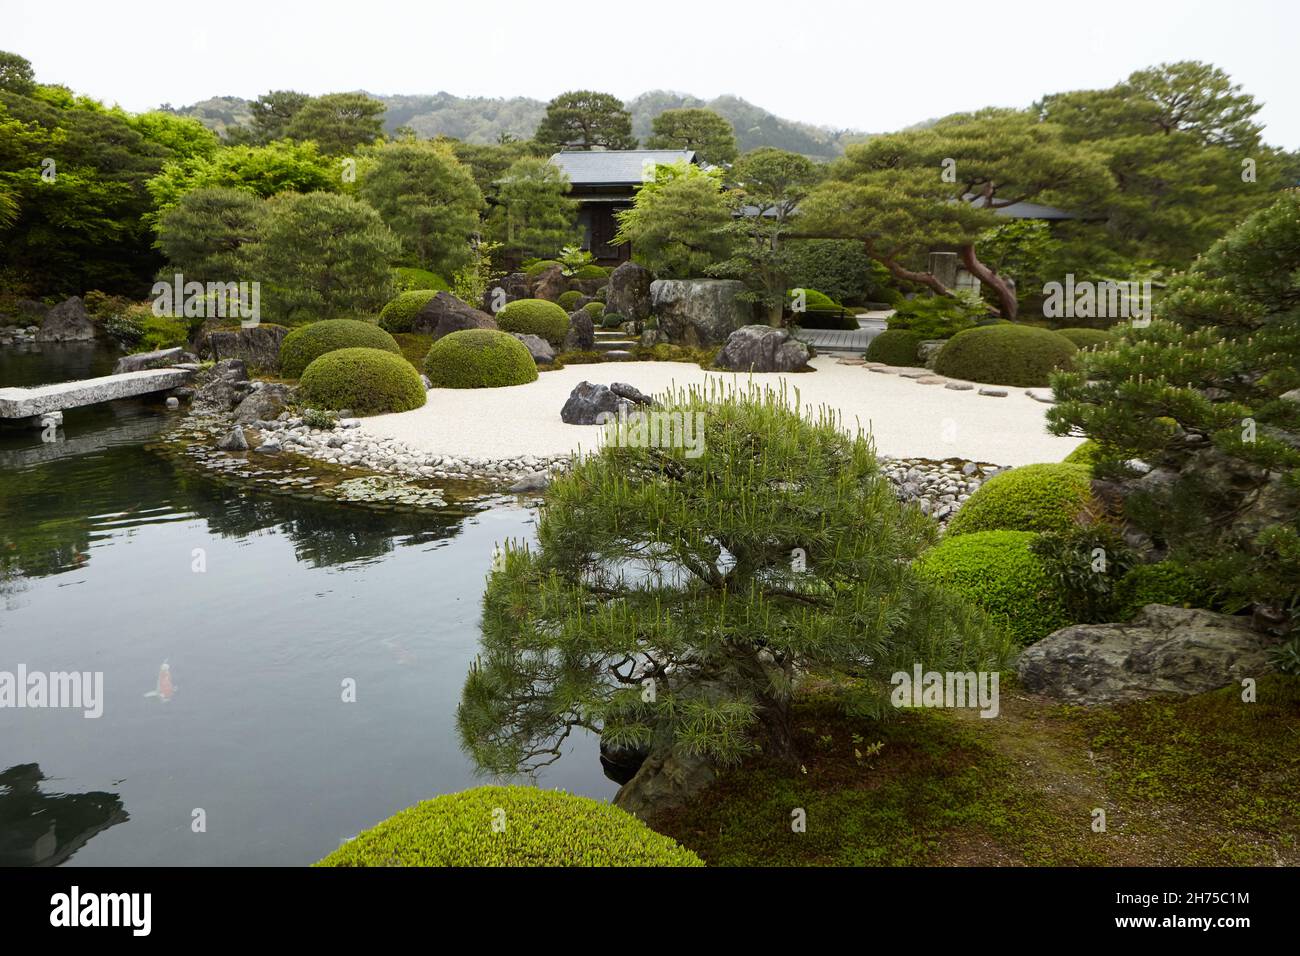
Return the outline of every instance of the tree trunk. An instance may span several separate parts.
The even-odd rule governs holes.
[[[992,287],[999,300],[1002,317],[1015,321],[1018,311],[1018,304],[1015,291],[1009,283],[978,259],[973,244],[966,244],[960,248],[959,253],[965,268],[978,279]]]
[[[949,289],[936,277],[932,273],[911,271],[892,259],[873,256],[890,270],[893,275],[899,278],[918,283],[927,287],[937,294],[954,298],[955,293]]]

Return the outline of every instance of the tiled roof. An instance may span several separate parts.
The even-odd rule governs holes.
[[[679,162],[692,162],[695,154],[693,150],[584,150],[580,151],[561,151],[552,155],[549,161],[561,168],[573,184],[638,184],[643,182],[643,170],[647,162],[667,165]]]

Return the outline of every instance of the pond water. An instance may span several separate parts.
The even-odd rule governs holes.
[[[254,494],[184,470],[145,447],[173,418],[158,403],[131,400],[67,412],[59,442],[43,443],[37,431],[0,432],[0,673],[102,672],[102,717],[86,718],[82,709],[0,708],[0,865],[300,865],[314,861],[360,830],[422,799],[486,782],[460,748],[453,718],[465,675],[477,651],[481,593],[496,541],[532,538],[535,513],[509,504],[411,515]],[[0,387],[66,380],[111,372],[113,357],[91,347],[46,347],[39,350],[0,350]],[[618,788],[602,774],[594,737],[575,737],[562,759],[537,777],[539,784],[608,800]]]

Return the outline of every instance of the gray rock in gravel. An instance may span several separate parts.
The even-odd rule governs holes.
[[[654,280],[650,285],[651,307],[658,319],[659,327],[673,343],[695,346],[705,346],[725,343],[733,332],[750,324],[754,317],[753,305],[741,297],[747,292],[745,283],[736,280],[714,279]],[[610,310],[625,315],[610,303]]]
[[[618,416],[621,412],[630,411],[634,403],[614,393],[609,386],[582,381],[574,388],[561,411],[561,421],[570,424],[586,425],[603,424],[609,417]]]
[[[742,371],[765,372],[792,372],[803,368],[807,365],[810,355],[806,344],[792,337],[789,330],[763,325],[748,325],[731,332],[715,359],[715,364],[724,368]]]
[[[530,334],[510,333],[527,348],[536,365],[547,365],[553,363],[555,358],[555,352],[553,348],[547,341],[536,335]]]
[[[1187,609],[1153,604],[1145,606],[1131,622],[1070,626],[1059,630],[1024,650],[1016,663],[1022,685],[1028,690],[1082,705],[1137,700],[1163,694],[1190,695],[1210,691],[1272,670],[1270,660],[1279,639],[1253,630],[1248,619],[1196,609]]]
[[[963,391],[971,390],[975,387],[970,384],[961,382],[949,382],[945,384],[945,388],[950,390]]]
[[[545,491],[550,486],[550,479],[545,473],[539,472],[524,477],[509,486],[508,491],[512,493],[521,493]]]
[[[978,394],[982,396],[993,397],[1005,397],[1009,394],[1005,389],[985,388],[980,388]]]
[[[253,450],[263,454],[277,454],[283,451],[283,445],[278,437],[274,436],[265,440]]]
[[[651,406],[655,404],[652,398],[629,384],[614,381],[609,387],[614,394],[640,405]]]
[[[221,450],[226,451],[246,451],[249,446],[242,427],[237,424],[217,443],[216,447]]]
[[[1024,394],[1036,401],[1048,404],[1055,404],[1055,399],[1053,389],[1049,388],[1027,388]]]

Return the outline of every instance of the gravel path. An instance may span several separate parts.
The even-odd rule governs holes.
[[[1005,397],[982,396],[978,387],[963,392],[946,388],[941,380],[930,384],[841,362],[831,355],[813,359],[814,373],[752,375],[755,384],[777,386],[785,379],[792,403],[797,388],[805,407],[825,404],[839,410],[847,429],[859,425],[874,436],[878,453],[895,458],[968,459],[1010,466],[1063,459],[1081,440],[1051,436],[1044,430],[1046,405],[1027,396],[1022,389],[1007,387]],[[511,459],[523,456],[547,457],[596,448],[599,426],[565,425],[558,416],[573,387],[583,380],[599,383],[626,382],[651,395],[716,379],[746,387],[751,375],[707,372],[690,363],[624,362],[569,366],[558,371],[542,372],[538,381],[526,385],[485,389],[431,389],[426,406],[412,411],[363,419],[359,428],[365,436],[394,439],[420,452],[493,459]]]

